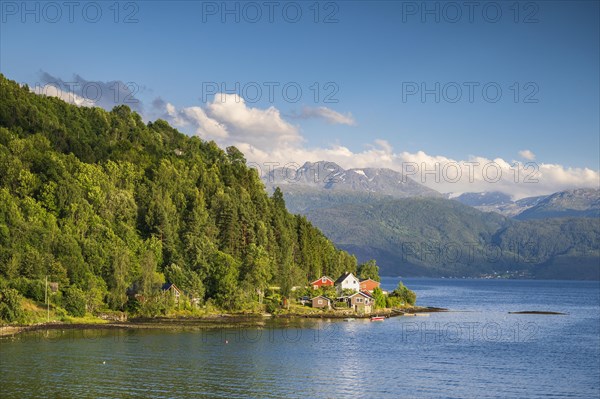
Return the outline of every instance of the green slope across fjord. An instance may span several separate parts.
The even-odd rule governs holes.
[[[321,208],[313,205],[313,209],[306,212],[308,219],[321,229],[340,247],[356,255],[359,260],[377,258],[384,275],[446,276],[477,276],[496,272],[504,275],[508,270],[511,274],[546,278],[598,279],[600,269],[600,224],[598,219],[589,218],[516,221],[494,213],[486,213],[454,201],[442,199],[413,198],[409,199],[376,199]]]

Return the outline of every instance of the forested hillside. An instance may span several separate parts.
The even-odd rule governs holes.
[[[484,252],[486,244],[490,242],[495,232],[504,225],[506,218],[494,213],[485,214],[473,208],[454,201],[439,199],[410,198],[374,200],[368,203],[341,204],[335,207],[313,210],[306,213],[308,218],[313,221],[335,242],[341,247],[357,255],[359,259],[377,258],[383,275],[424,276],[474,276],[493,271],[493,266],[487,260]],[[503,268],[507,266],[494,265]],[[502,264],[507,263],[502,259]]]
[[[58,298],[80,298],[89,310],[107,308],[122,310],[128,307],[137,293],[136,307],[150,314],[159,312],[160,287],[165,281],[174,283],[191,296],[225,309],[241,309],[257,303],[268,286],[279,286],[283,295],[287,295],[293,285],[302,284],[322,274],[333,276],[356,269],[356,258],[338,249],[304,217],[288,213],[280,190],[269,197],[255,171],[247,167],[243,155],[233,146],[224,151],[214,143],[181,134],[162,120],[145,124],[139,115],[123,105],[107,112],[99,108],[76,107],[55,98],[39,96],[0,75],[0,289],[13,289],[36,300],[43,300],[42,280],[46,277],[59,284]]]
[[[375,257],[383,275],[475,277],[494,274],[525,277],[571,279],[600,279],[600,220],[596,218],[560,218],[519,221],[490,212],[483,212],[453,200],[417,198],[399,199],[381,199],[373,198],[369,201],[342,203],[326,208],[315,208],[304,213],[340,247],[356,255],[361,262]]]

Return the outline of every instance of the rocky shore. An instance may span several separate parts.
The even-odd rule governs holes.
[[[295,320],[318,319],[367,319],[373,316],[395,317],[425,313],[446,312],[448,309],[431,307],[415,307],[400,309],[386,309],[370,314],[360,315],[353,312],[343,311],[318,312],[307,314],[286,313],[276,314],[222,314],[199,317],[177,317],[135,318],[124,321],[120,321],[101,323],[64,323],[56,322],[31,325],[8,325],[0,326],[0,338],[12,337],[20,333],[47,330],[100,329],[148,329],[183,328],[201,328],[205,329],[218,328],[240,328],[263,327],[268,323],[279,320],[288,322]]]

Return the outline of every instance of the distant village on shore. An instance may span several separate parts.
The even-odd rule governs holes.
[[[373,292],[380,287],[380,282],[376,281],[371,278],[360,280],[351,272],[346,272],[335,281],[326,275],[310,283],[310,285],[314,291],[326,291],[337,294],[332,298],[325,293],[310,298],[306,296],[299,298],[299,301],[304,304],[309,304],[314,308],[328,309],[337,308],[348,308],[360,314],[370,314],[374,309],[374,301]],[[327,287],[333,287],[333,290],[327,290]],[[384,294],[388,293],[382,291]]]
[[[292,288],[295,299],[285,298],[281,301],[281,308],[290,309],[291,305],[297,310],[299,306],[325,312],[329,311],[333,312],[341,311],[345,314],[368,315],[373,313],[377,310],[397,308],[408,305],[414,305],[416,298],[416,294],[400,283],[392,293],[381,288],[378,275],[361,279],[351,272],[345,272],[336,279],[324,275],[313,281],[307,286],[296,286]],[[176,305],[184,301],[197,302],[195,298],[191,298],[174,284],[168,283],[163,286],[163,293]],[[271,291],[278,291],[280,287],[270,287]]]

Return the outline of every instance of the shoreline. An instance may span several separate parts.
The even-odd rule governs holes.
[[[102,323],[74,323],[54,322],[29,325],[0,325],[0,339],[10,338],[23,333],[45,330],[99,330],[103,329],[108,330],[167,329],[191,327],[216,329],[220,328],[259,327],[265,326],[267,322],[278,320],[323,320],[328,319],[340,321],[346,319],[368,319],[373,316],[398,317],[420,313],[449,312],[444,308],[414,306],[416,307],[406,308],[401,311],[388,309],[366,315],[362,315],[346,313],[342,314],[329,312],[305,314],[291,313],[274,315],[268,314],[222,314],[198,317],[161,317],[151,318],[137,317],[127,321],[118,321]]]

